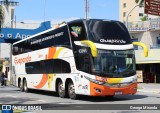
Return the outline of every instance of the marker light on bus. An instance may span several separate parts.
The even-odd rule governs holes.
[[[99,81],[95,79],[90,78],[86,76],[84,76],[85,78],[92,82],[96,84],[102,85],[106,83],[105,81]]]

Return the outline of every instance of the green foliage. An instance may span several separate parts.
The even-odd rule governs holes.
[[[138,5],[139,0],[135,0],[135,4],[136,2]]]
[[[143,16],[141,19],[141,21],[145,21],[149,18],[147,16]]]
[[[0,6],[0,32],[2,27],[2,26],[5,19],[5,17],[4,14],[5,16],[4,12],[3,8],[4,7]],[[9,1],[7,0],[2,0],[6,3],[5,6],[7,9],[8,10]]]
[[[1,63],[0,66],[0,72],[2,72],[3,65]]]
[[[4,19],[4,14],[2,6],[0,6],[0,27],[1,29]]]
[[[135,4],[136,3],[142,6],[144,5],[144,0],[135,0]]]

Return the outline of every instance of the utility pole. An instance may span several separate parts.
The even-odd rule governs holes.
[[[88,19],[89,15],[89,11],[90,5],[89,4],[89,0],[85,0],[85,18]]]
[[[126,18],[126,26],[128,29],[128,17],[129,17],[131,12],[137,7],[139,6],[140,7],[144,7],[140,5],[137,5],[133,7],[129,12]]]

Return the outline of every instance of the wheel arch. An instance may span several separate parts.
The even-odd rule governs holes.
[[[21,78],[19,76],[18,81],[18,88],[20,88],[21,82]]]

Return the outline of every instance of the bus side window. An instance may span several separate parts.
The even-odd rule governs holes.
[[[12,53],[14,54],[12,55],[16,55],[20,53],[20,51],[18,47],[13,47]]]
[[[77,69],[85,72],[90,73],[91,71],[90,61],[90,57],[87,53],[87,55],[79,55],[75,56],[76,65]]]
[[[67,62],[63,60],[59,59],[46,59],[48,60],[44,60],[33,62],[25,63],[25,69],[27,74],[42,74],[46,73],[44,74],[57,73],[71,73],[71,71],[70,64]]]
[[[13,55],[16,55],[17,51],[19,50],[17,50],[18,48],[17,47],[13,47],[12,52]]]
[[[85,28],[83,23],[75,23],[70,25],[69,24],[69,28],[72,42],[73,41],[79,41],[87,39],[86,38],[86,33]]]

